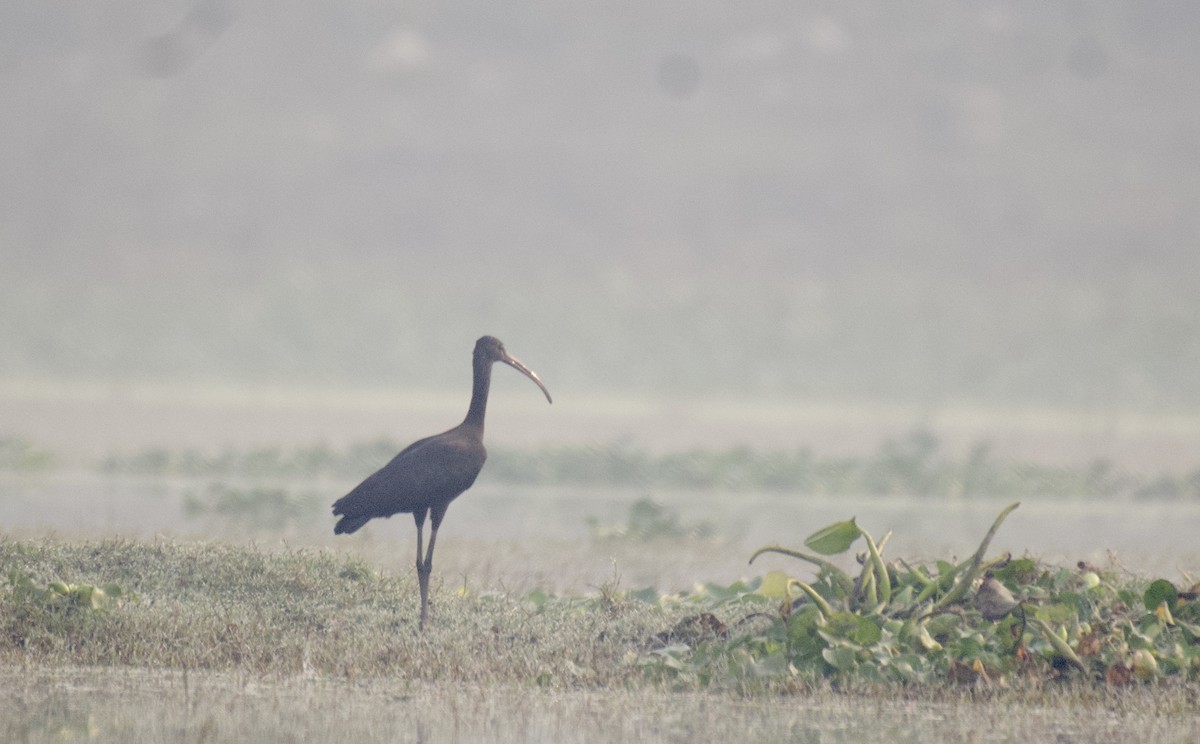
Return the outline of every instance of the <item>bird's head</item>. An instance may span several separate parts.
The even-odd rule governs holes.
[[[474,351],[474,358],[477,364],[488,364],[496,362],[500,362],[512,367],[531,379],[541,389],[548,401],[552,404],[552,399],[550,393],[537,375],[518,360],[508,354],[502,342],[493,336],[482,336],[476,343]]]

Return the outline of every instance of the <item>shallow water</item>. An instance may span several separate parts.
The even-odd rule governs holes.
[[[750,567],[745,562],[755,549],[768,543],[799,547],[806,536],[829,523],[853,517],[878,540],[893,530],[885,555],[916,560],[966,556],[973,552],[1006,501],[981,499],[952,501],[888,496],[826,497],[710,491],[660,491],[566,486],[523,488],[486,482],[486,478],[452,505],[439,536],[439,574],[462,581],[496,587],[585,591],[618,577],[623,585],[651,585],[665,591],[687,588],[697,581],[727,581],[779,567],[797,573],[805,568],[788,558],[767,555]],[[327,505],[354,484],[335,480],[251,482],[104,476],[88,472],[64,472],[34,476],[0,475],[0,522],[7,533],[31,536],[48,533],[93,538],[115,535],[143,538],[161,536],[200,539],[283,541],[290,546],[319,546],[359,553],[384,567],[406,570],[415,542],[412,521],[405,515],[373,522],[357,534],[334,539]],[[1028,554],[1054,562],[1088,561],[1108,566],[1112,556],[1131,572],[1176,577],[1180,570],[1200,574],[1200,547],[1193,538],[1200,526],[1200,504],[1174,501],[1066,500],[1030,494],[1000,528],[988,553]],[[257,520],[188,512],[187,499],[205,498],[212,488],[278,490],[312,504],[298,517],[283,524],[268,513]],[[628,523],[631,504],[648,496],[676,515],[684,527],[707,525],[716,536],[643,542],[595,538],[592,526],[618,527]]]

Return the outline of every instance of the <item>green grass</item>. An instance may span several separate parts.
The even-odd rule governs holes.
[[[322,551],[268,552],[226,545],[114,540],[92,543],[0,540],[0,565],[41,585],[55,580],[96,584],[117,584],[138,597],[98,612],[20,600],[13,591],[1,593],[0,661],[7,663],[70,664],[240,671],[255,674],[288,674],[306,671],[342,678],[383,675],[426,680],[454,680],[484,684],[620,685],[629,673],[623,654],[671,623],[664,609],[611,596],[537,603],[502,595],[459,595],[450,587],[435,592],[434,627],[423,635],[416,633],[416,588],[412,577],[381,575],[362,562]]]
[[[308,674],[339,679],[389,677],[415,681],[530,686],[564,689],[664,686],[670,689],[722,689],[747,694],[810,689],[832,684],[842,690],[878,685],[937,688],[956,684],[1038,686],[1055,679],[1121,685],[1157,680],[1200,681],[1200,607],[1193,588],[1131,578],[1096,569],[1044,566],[1031,559],[983,558],[999,520],[974,556],[963,563],[884,561],[882,548],[850,521],[832,528],[846,543],[831,549],[827,538],[810,543],[814,550],[839,551],[863,536],[870,551],[857,578],[812,555],[776,547],[821,567],[816,580],[803,581],[777,572],[728,585],[704,584],[689,592],[661,595],[652,589],[630,591],[609,583],[590,595],[478,593],[435,582],[433,627],[418,634],[413,576],[380,574],[363,562],[320,550],[262,550],[216,543],[136,542],[115,539],[98,542],[0,540],[0,562],[10,586],[0,593],[0,663],[231,671],[257,675]],[[1021,599],[1020,613],[1008,606],[1000,617],[981,614],[977,579],[993,574]],[[76,601],[93,587],[106,589],[105,602]]]
[[[829,566],[811,584],[836,611],[822,620],[817,604],[797,599],[799,582],[776,572],[758,578],[667,595],[608,584],[586,595],[467,593],[434,573],[432,625],[418,634],[414,576],[381,574],[364,561],[317,549],[266,549],[217,543],[0,538],[0,637],[0,741],[256,740],[455,741],[726,741],[749,736],[758,741],[976,741],[985,740],[1192,741],[1200,723],[1198,674],[1175,664],[1200,649],[1182,624],[1195,621],[1198,606],[1193,593],[1101,570],[1094,585],[1087,570],[992,557],[964,567],[886,561],[895,592],[882,608],[864,589],[863,575],[837,577]],[[976,607],[974,577],[989,568],[1013,587],[1030,617],[1024,658],[1013,653],[1014,616],[985,621]],[[1084,622],[1123,635],[1159,655],[1158,672],[1115,680],[1103,674],[1121,648],[1088,651]],[[903,639],[888,626],[908,615],[942,651],[928,654],[924,679],[863,672],[917,653],[920,635]],[[921,604],[909,589],[918,568],[936,583],[946,576],[964,580],[928,597],[945,613],[933,618],[908,611]],[[1033,623],[1048,622],[1086,663],[1083,672],[1062,660]],[[863,535],[841,524],[809,544],[829,551]],[[1146,597],[1168,601],[1178,627],[1143,606]],[[106,587],[109,601],[88,603],[74,598],[89,587]],[[664,560],[670,560],[671,542],[659,541]]]

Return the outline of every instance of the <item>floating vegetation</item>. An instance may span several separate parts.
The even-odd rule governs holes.
[[[656,599],[695,607],[696,617],[724,616],[717,631],[690,641],[674,633],[638,658],[644,672],[657,680],[685,686],[718,686],[742,689],[811,684],[821,679],[848,686],[860,684],[966,684],[990,686],[1041,684],[1051,679],[1072,678],[1118,686],[1170,677],[1200,681],[1200,585],[1181,590],[1163,578],[1144,586],[1086,564],[1071,568],[1042,565],[1030,558],[985,558],[987,546],[1005,518],[1018,506],[1014,503],[1001,512],[974,554],[963,562],[912,563],[882,559],[887,537],[877,542],[851,518],[816,532],[805,541],[807,551],[770,545],[757,550],[750,561],[767,552],[786,555],[817,566],[817,577],[809,582],[775,571],[758,580],[724,587],[708,587],[691,595]],[[860,539],[866,544],[857,575],[848,574],[822,556],[846,552]]]
[[[332,477],[353,477],[372,471],[395,455],[401,447],[391,440],[378,439],[353,445],[343,451],[335,450],[323,443],[286,450],[278,447],[264,447],[243,451],[228,449],[215,453],[194,449],[178,451],[156,448],[129,455],[111,455],[98,464],[98,469],[103,473],[160,476],[206,477],[286,478],[327,476]]]
[[[593,538],[645,541],[661,538],[673,539],[690,538],[704,539],[716,537],[716,528],[712,523],[705,521],[690,524],[684,523],[677,512],[645,496],[635,501],[630,507],[628,519],[624,525],[608,526],[601,525],[598,519],[590,516],[586,521]]]
[[[657,455],[623,442],[598,447],[576,446],[530,450],[492,449],[485,473],[493,481],[526,485],[579,484],[646,488],[699,489],[836,495],[863,494],[966,498],[1023,498],[1032,492],[1062,498],[1130,497],[1152,499],[1200,499],[1200,469],[1186,473],[1146,475],[1124,471],[1105,459],[1078,468],[998,459],[987,442],[979,442],[962,458],[945,454],[937,437],[920,429],[905,436],[883,442],[872,454],[860,457],[821,457],[808,448],[765,450],[738,447],[722,450],[695,449]],[[276,447],[214,453],[153,449],[134,454],[109,456],[97,466],[102,473],[160,476],[268,478],[325,477],[353,479],[373,471],[400,451],[400,443],[380,438],[338,451],[322,444],[286,450]]]
[[[185,515],[190,518],[216,518],[247,528],[285,529],[290,526],[314,520],[324,513],[325,499],[320,493],[313,491],[297,493],[289,489],[274,487],[257,487],[239,488],[220,483],[212,483],[201,493],[189,493],[184,497],[183,506]]]
[[[50,470],[56,465],[56,459],[52,452],[38,447],[25,438],[19,437],[0,437],[0,470],[4,470],[22,473],[32,473]]]
[[[917,430],[902,438],[884,441],[874,453],[863,457],[820,457],[807,448],[788,450],[758,450],[742,447],[720,450],[697,450],[653,455],[622,442],[600,448],[550,448],[533,452],[497,451],[489,458],[489,476],[513,482],[540,484],[565,483],[610,484],[639,487],[720,489],[724,490],[837,495],[850,494],[902,495],[964,498],[1017,497],[1035,493],[1067,498],[1086,496],[1090,498],[1132,495],[1152,496],[1157,493],[1200,498],[1200,470],[1185,476],[1163,475],[1154,480],[1120,471],[1109,462],[1101,459],[1079,469],[997,459],[987,442],[978,443],[963,459],[943,454],[938,438],[927,431]]]

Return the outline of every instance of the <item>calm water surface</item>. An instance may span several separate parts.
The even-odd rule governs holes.
[[[536,545],[567,545],[577,559],[591,555],[606,559],[631,549],[619,541],[594,539],[592,526],[617,527],[628,524],[631,505],[640,498],[651,498],[676,515],[684,527],[708,527],[716,538],[673,540],[671,549],[658,549],[659,575],[639,569],[625,578],[643,583],[714,580],[761,573],[744,561],[755,548],[772,543],[799,547],[807,535],[832,522],[853,517],[878,540],[889,530],[894,531],[885,553],[912,559],[970,555],[1007,500],[948,501],[888,496],[826,497],[741,492],[637,490],[618,488],[553,486],[526,488],[487,483],[485,479],[453,504],[438,540],[442,558],[456,561],[454,543],[470,545],[469,552],[492,549],[525,565],[536,562]],[[407,555],[413,541],[412,520],[405,515],[373,522],[358,535],[333,540],[328,505],[355,484],[348,481],[233,482],[105,476],[79,471],[32,476],[0,475],[0,527],[9,534],[101,537],[119,535],[144,538],[158,535],[208,539],[284,539],[291,545],[318,545],[341,549],[376,551],[381,562]],[[1168,501],[1067,500],[1030,494],[1000,528],[989,552],[1027,553],[1047,560],[1107,562],[1113,554],[1125,568],[1142,574],[1200,570],[1200,504]],[[228,517],[188,508],[188,502],[210,505],[230,490],[250,500],[280,495],[300,505],[286,521],[267,509],[259,516]],[[455,568],[465,571],[475,564],[461,561]],[[767,558],[763,570],[780,565]]]

